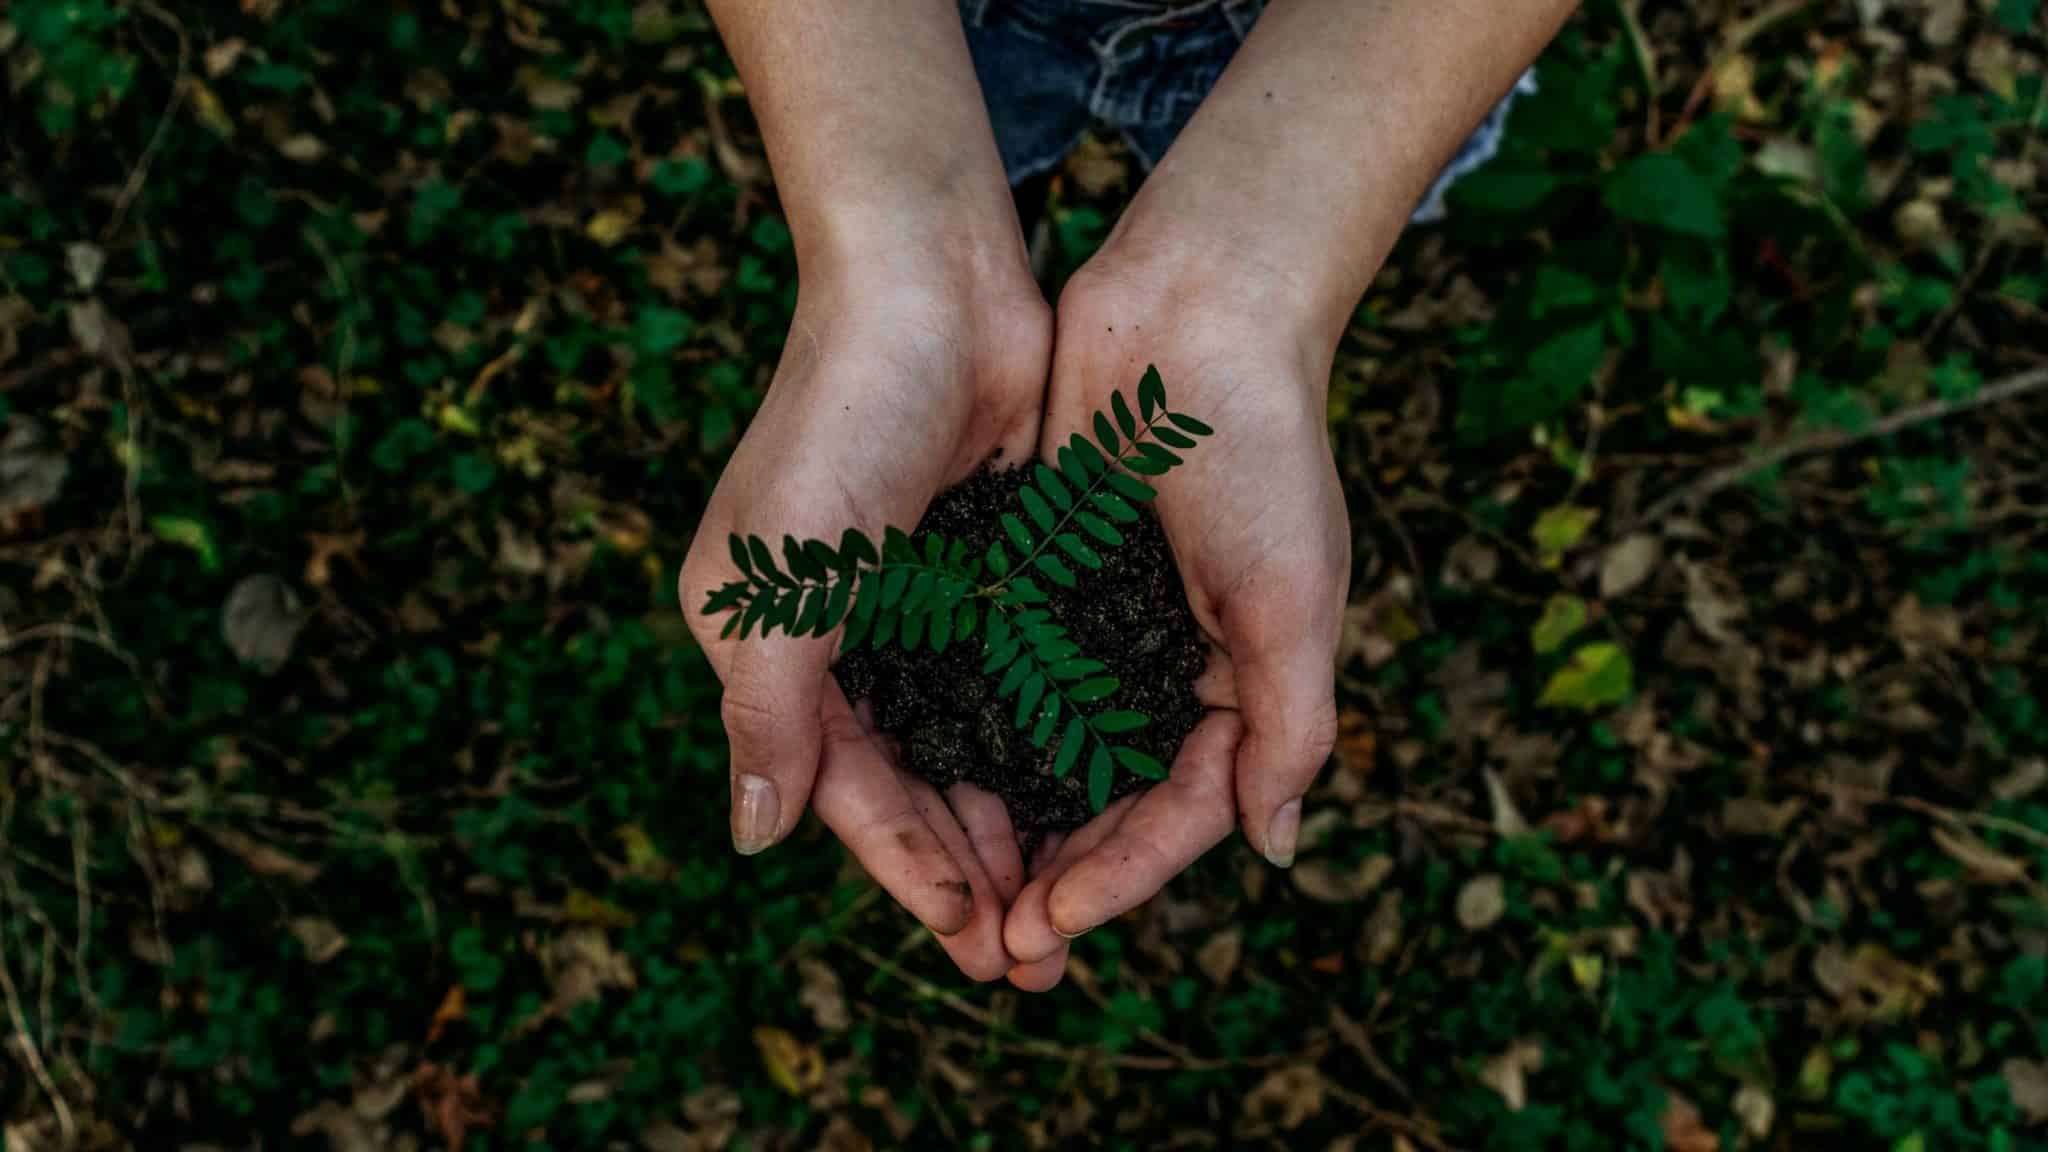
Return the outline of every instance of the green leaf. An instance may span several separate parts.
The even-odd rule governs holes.
[[[1056,453],[1060,473],[1068,485],[1078,491],[1085,492],[1089,486],[1089,476],[1072,446],[1061,446]],[[1062,505],[1063,509],[1071,505]]]
[[[828,594],[827,590],[821,586],[814,586],[803,596],[801,609],[796,616],[790,630],[792,634],[800,636],[809,634],[816,626],[823,613]]]
[[[1043,749],[1048,741],[1060,714],[1060,697],[1056,693],[1045,696],[1031,735],[1031,742],[1035,748]]]
[[[1040,651],[1039,656],[1042,661],[1048,664],[1048,669],[1055,679],[1062,681],[1075,680],[1105,670],[1106,666],[1100,661],[1086,658],[1072,659],[1049,659]]]
[[[1118,456],[1120,440],[1105,414],[1099,411],[1093,416],[1093,429],[1102,454],[1109,459]]]
[[[1042,675],[1033,672],[1020,687],[1014,719],[1014,727],[1023,728],[1030,720],[1045,690],[1046,682]]]
[[[946,543],[937,533],[930,533],[925,538],[923,549],[923,562],[927,567],[934,568],[941,567]]]
[[[823,540],[808,539],[802,542],[802,548],[806,556],[817,565],[820,571],[816,579],[824,579],[830,572],[841,567],[839,556]]]
[[[745,611],[740,633],[741,638],[745,639],[755,626],[765,619],[774,602],[774,594],[770,591],[756,596]]]
[[[1204,437],[1212,435],[1214,431],[1212,427],[1194,417],[1181,413],[1174,412],[1167,415],[1170,422],[1184,432],[1197,437]]]
[[[1557,505],[1543,511],[1531,529],[1531,537],[1538,547],[1540,561],[1547,567],[1556,567],[1563,553],[1576,546],[1585,536],[1599,515],[1597,510],[1571,505]]]
[[[824,576],[824,568],[816,564],[815,559],[806,553],[793,536],[785,534],[782,538],[782,549],[783,559],[788,571],[799,580],[817,580]]]
[[[1140,456],[1167,469],[1178,466],[1183,462],[1182,458],[1158,444],[1148,443],[1139,444],[1137,450]]]
[[[1086,741],[1086,730],[1084,718],[1076,713],[1070,720],[1061,737],[1060,745],[1054,760],[1053,769],[1055,777],[1064,778],[1070,773]]]
[[[773,557],[765,541],[758,536],[749,535],[747,539],[748,547],[754,562],[756,573],[779,585],[790,586],[796,582],[786,575],[775,565]]]
[[[1041,462],[1035,466],[1034,475],[1038,490],[1046,500],[1063,512],[1072,507],[1072,497],[1057,473]]]
[[[997,693],[999,697],[1007,697],[1019,690],[1027,678],[1034,675],[1030,661],[1019,660],[1009,665],[1009,669],[999,683]]]
[[[1017,495],[1032,521],[1043,531],[1050,531],[1055,521],[1055,517],[1053,511],[1035,489],[1027,486],[1019,489]]]
[[[887,609],[895,608],[902,598],[911,576],[911,570],[903,567],[893,567],[886,570],[882,578],[880,607]]]
[[[888,563],[904,563],[915,562],[917,556],[915,547],[907,534],[893,526],[887,526],[885,532],[882,553],[883,560]]]
[[[981,670],[981,675],[985,677],[994,675],[1006,668],[1016,667],[1016,657],[1024,650],[1021,641],[992,644],[989,648]]]
[[[1074,560],[1089,569],[1099,569],[1102,565],[1102,559],[1100,555],[1081,540],[1077,535],[1070,533],[1061,533],[1054,537],[1054,543],[1069,555]]]
[[[923,642],[929,617],[927,613],[906,607],[900,630],[900,645],[907,652],[915,652]]]
[[[1041,554],[1034,559],[1034,565],[1057,585],[1066,588],[1074,588],[1076,581],[1074,574],[1056,556],[1049,554]]]
[[[1606,178],[1603,194],[1608,207],[1619,217],[1670,232],[1718,241],[1724,234],[1723,212],[1718,193],[1702,174],[1679,157],[1668,152],[1652,152],[1638,156]]]
[[[1113,770],[1111,758],[1104,745],[1097,741],[1090,756],[1088,787],[1091,808],[1100,813],[1107,805],[1113,781]]]
[[[990,648],[998,647],[1008,642],[1012,635],[1012,627],[1008,616],[999,610],[992,609],[989,614],[987,625],[984,635],[985,645]]]
[[[1108,470],[1108,463],[1096,446],[1077,433],[1070,437],[1069,445],[1087,473],[1093,476],[1099,476]]]
[[[980,623],[979,611],[974,600],[969,599],[961,602],[955,611],[954,632],[956,637],[964,641],[972,637]]]
[[[1106,483],[1120,495],[1133,502],[1144,503],[1153,501],[1157,494],[1155,490],[1141,481],[1119,472],[1111,472],[1105,478]]]
[[[1029,576],[1020,575],[1013,578],[1009,584],[1009,589],[1018,603],[1025,604],[1045,603],[1048,599],[1046,595]]]
[[[1056,663],[1063,664],[1080,655],[1080,647],[1058,632],[1037,641],[1033,652],[1042,664],[1052,665]]]
[[[736,581],[724,585],[709,595],[701,614],[712,615],[726,611],[743,602],[745,594],[751,586],[747,581]]]
[[[742,613],[735,612],[728,616],[725,623],[720,632],[720,639],[727,639],[732,637],[740,625],[743,617]]]
[[[853,528],[847,528],[842,535],[839,552],[842,566],[847,567],[858,565],[872,566],[878,563],[879,558],[873,543],[866,535]]]
[[[1121,686],[1118,678],[1105,676],[1084,681],[1067,690],[1068,697],[1076,703],[1091,703],[1099,701],[1114,693]]]
[[[1114,547],[1122,545],[1125,541],[1124,536],[1112,526],[1095,515],[1084,511],[1076,513],[1074,518],[1083,530],[1105,546]]]
[[[1150,722],[1150,718],[1141,713],[1127,710],[1114,710],[1099,714],[1093,718],[1093,724],[1097,731],[1110,734],[1118,734],[1145,728]]]
[[[1020,519],[1010,512],[1001,513],[1000,521],[1006,533],[1019,551],[1028,555],[1035,547],[1035,539]]]
[[[1633,695],[1633,669],[1628,653],[1617,644],[1602,642],[1585,645],[1573,653],[1571,662],[1553,675],[1539,699],[1540,705],[1556,708],[1569,708],[1589,711],[1626,702]]]
[[[1191,449],[1197,444],[1195,440],[1173,429],[1161,426],[1153,428],[1153,435],[1160,442],[1170,447],[1185,450]]]
[[[1155,365],[1148,365],[1138,385],[1138,395],[1141,413],[1147,423],[1152,422],[1155,412],[1166,407],[1166,399],[1163,380]]]
[[[1118,426],[1126,438],[1135,440],[1138,433],[1138,424],[1120,390],[1112,393],[1112,407]]]
[[[986,557],[987,568],[998,577],[1006,576],[1010,569],[1010,560],[999,542],[991,542]]]
[[[732,559],[736,567],[745,575],[751,576],[753,572],[751,557],[749,557],[746,544],[738,533],[729,533],[728,541]]]
[[[902,606],[905,613],[920,611],[931,594],[936,577],[934,572],[928,568],[916,570],[912,576],[902,600]]]
[[[850,573],[844,575],[831,586],[830,594],[817,630],[817,635],[823,636],[839,625],[844,618],[851,599],[851,593],[856,581]]]
[[[884,611],[879,613],[869,637],[872,646],[877,649],[885,648],[894,638],[896,630],[901,618],[899,614],[892,611]]]
[[[1144,777],[1157,780],[1167,778],[1167,770],[1158,760],[1149,755],[1131,748],[1118,746],[1112,750],[1117,762],[1127,770]]]
[[[1091,499],[1095,506],[1111,518],[1120,522],[1128,523],[1135,522],[1139,517],[1137,511],[1121,496],[1113,492],[1102,491],[1094,494]],[[1113,474],[1110,481],[1114,481]]]
[[[927,614],[929,618],[929,636],[932,652],[942,654],[951,643],[953,636],[953,610],[941,603]]]
[[[1546,604],[1541,617],[1532,629],[1531,636],[1535,651],[1541,654],[1548,654],[1556,651],[1585,625],[1587,617],[1587,606],[1584,600],[1574,596],[1561,594],[1552,596]]]
[[[1142,449],[1153,448],[1151,444],[1139,445],[1141,450],[1139,454],[1128,457],[1122,462],[1130,471],[1143,476],[1154,477],[1162,475],[1169,471],[1173,466],[1142,454]]]

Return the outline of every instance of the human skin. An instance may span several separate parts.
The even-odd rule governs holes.
[[[1061,979],[1070,938],[1140,904],[1236,826],[1277,866],[1292,864],[1304,795],[1335,739],[1333,654],[1351,566],[1348,522],[1325,427],[1327,378],[1344,325],[1429,182],[1570,13],[1568,0],[1275,0],[1095,258],[1070,281],[1053,323],[1028,275],[1020,236],[953,0],[899,0],[847,6],[788,0],[712,0],[711,8],[750,93],[797,248],[801,288],[789,346],[768,396],[717,487],[681,576],[685,608],[726,688],[723,713],[732,747],[735,846],[756,852],[789,834],[807,801],[879,882],[933,931],[965,974],[1039,990]],[[1063,442],[1150,362],[1160,367],[1176,406],[1217,426],[1219,435],[1159,484],[1158,511],[1214,657],[1198,688],[1213,709],[1182,748],[1168,780],[1045,846],[1028,877],[1001,802],[969,787],[938,795],[896,769],[829,676],[830,640],[721,641],[695,608],[728,575],[723,538],[730,531],[834,537],[846,526],[913,525],[933,495],[995,454],[1008,461]]]

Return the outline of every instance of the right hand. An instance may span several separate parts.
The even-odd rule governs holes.
[[[935,495],[991,461],[1009,466],[1032,458],[1053,337],[1050,311],[1022,267],[1003,277],[905,268],[899,263],[804,275],[787,345],[767,396],[717,484],[680,573],[680,595],[688,623],[724,685],[722,717],[730,745],[732,834],[736,850],[751,855],[779,842],[795,828],[807,803],[884,888],[933,932],[964,973],[978,980],[998,979],[1012,966],[1002,940],[1005,910],[1025,882],[1018,842],[1000,798],[961,784],[942,797],[927,783],[899,769],[854,711],[829,671],[838,638],[718,638],[726,619],[702,614],[708,594],[736,576],[727,548],[728,533],[758,534],[778,548],[783,534],[837,541],[844,529],[856,526],[878,541],[886,525],[912,530]]]

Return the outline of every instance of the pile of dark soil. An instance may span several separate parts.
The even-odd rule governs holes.
[[[1013,723],[1013,701],[997,699],[994,682],[979,673],[984,650],[978,638],[943,652],[862,648],[841,659],[834,672],[850,699],[870,701],[877,726],[897,741],[905,766],[941,789],[963,779],[1003,797],[1019,834],[1077,827],[1091,816],[1083,768],[1062,779],[1052,775],[1058,735],[1040,750]],[[1179,573],[1157,521],[1147,513],[1136,523],[1122,526],[1124,545],[1102,549],[1103,567],[1077,571],[1076,587],[1066,590],[1038,580],[1052,599],[1047,608],[1088,656],[1103,662],[1121,683],[1113,706],[1150,715],[1152,724],[1120,740],[1168,765],[1203,711],[1192,686],[1205,663],[1205,643],[1186,602]],[[999,513],[1014,510],[1024,471],[981,472],[936,499],[916,530],[969,541],[977,555],[1000,533]],[[1121,771],[1111,794],[1117,797],[1146,787],[1150,782]]]

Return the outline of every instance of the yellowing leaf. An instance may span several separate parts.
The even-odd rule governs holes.
[[[1560,669],[1552,676],[1539,701],[1542,706],[1591,710],[1626,702],[1633,693],[1633,667],[1626,651],[1612,643],[1587,644],[1575,652],[1569,665]]]
[[[620,926],[632,923],[632,915],[612,903],[581,889],[572,889],[565,900],[565,912],[569,920],[613,926]]]
[[[1575,984],[1582,989],[1589,992],[1597,990],[1602,980],[1604,972],[1604,958],[1597,954],[1574,954],[1569,957],[1569,969]]]
[[[189,90],[188,94],[195,115],[202,125],[222,138],[232,137],[235,130],[235,124],[216,95],[207,86],[195,79],[188,79]]]
[[[1562,554],[1578,544],[1600,515],[1596,510],[1567,505],[1562,505],[1545,510],[1531,529],[1531,536],[1538,548],[1540,559],[1545,567],[1556,568],[1561,561]]]
[[[210,572],[218,569],[219,561],[208,530],[204,524],[194,519],[170,516],[155,516],[150,519],[150,529],[158,539],[190,549],[197,554],[202,568]]]
[[[591,218],[586,227],[586,234],[594,241],[606,247],[614,246],[629,233],[635,222],[631,216],[616,210],[607,210],[598,213]]]
[[[1587,605],[1578,597],[1560,594],[1552,597],[1546,604],[1541,617],[1532,630],[1532,643],[1537,653],[1548,654],[1556,651],[1585,625],[1587,617]]]
[[[805,1044],[785,1030],[771,1027],[759,1027],[753,1030],[752,1037],[760,1053],[763,1065],[772,1080],[785,1091],[794,1096],[803,1096],[816,1088],[822,1082],[824,1071],[823,1057],[816,1048]]]

